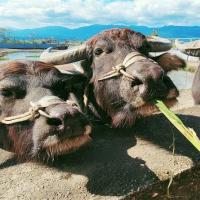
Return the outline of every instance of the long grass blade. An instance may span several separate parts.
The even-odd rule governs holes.
[[[187,140],[189,140],[198,151],[200,151],[200,141],[196,133],[192,128],[186,127],[178,116],[176,115],[169,109],[167,107],[162,101],[156,99],[155,104],[158,108],[172,124],[185,136]]]

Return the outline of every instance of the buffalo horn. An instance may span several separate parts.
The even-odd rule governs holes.
[[[81,46],[67,50],[63,50],[52,52],[52,48],[49,48],[44,51],[40,56],[40,61],[47,63],[50,63],[56,65],[65,64],[75,62],[86,59],[87,57],[87,46],[83,45],[81,45]]]

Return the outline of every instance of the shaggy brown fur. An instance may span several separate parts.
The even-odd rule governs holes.
[[[139,50],[143,53],[147,54],[150,49],[150,47],[146,40],[146,37],[142,34],[129,29],[110,29],[112,30],[107,30],[93,37],[85,43],[89,46],[93,48],[94,48],[95,44],[100,40],[109,38],[110,39],[114,42],[117,42],[117,45],[122,46],[123,46],[126,48],[132,48],[138,50]]]
[[[145,36],[142,34],[129,29],[112,29],[103,32],[89,39],[86,43],[90,50],[89,60],[86,64],[83,61],[82,65],[84,69],[88,69],[88,65],[91,67],[92,73],[88,72],[90,81],[89,93],[90,111],[96,116],[101,119],[105,119],[109,118],[112,122],[113,126],[117,127],[134,125],[136,119],[138,115],[138,110],[142,110],[141,114],[145,115],[145,107],[147,112],[155,109],[148,109],[148,106],[144,106],[143,109],[135,107],[138,97],[142,97],[144,102],[148,103],[154,99],[160,99],[165,100],[166,96],[173,90],[174,97],[178,95],[176,88],[169,78],[162,78],[166,76],[162,69],[166,72],[172,69],[176,69],[185,66],[184,61],[176,56],[166,54],[153,58],[158,64],[155,63],[149,60],[134,63],[125,70],[130,74],[136,78],[133,82],[122,76],[116,77],[102,81],[98,81],[103,75],[112,70],[113,67],[123,62],[124,58],[131,52],[139,52],[149,58],[150,46]]]
[[[43,72],[47,72],[53,69],[53,65],[37,61],[36,62],[32,61],[32,62],[27,61],[19,62],[15,61],[11,61],[6,64],[0,64],[0,79],[4,78],[11,75],[23,75],[28,74],[35,75],[39,75],[39,73]]]
[[[34,160],[46,161],[59,155],[68,153],[91,141],[91,137],[87,134],[91,132],[90,123],[86,116],[81,112],[78,106],[72,106],[78,103],[74,101],[74,104],[58,104],[50,106],[43,110],[53,117],[49,120],[41,116],[40,116],[33,120],[26,121],[10,125],[0,124],[1,129],[0,136],[0,148],[14,152],[19,160]],[[52,65],[36,61],[13,61],[11,62],[0,64],[0,119],[6,117],[24,113],[28,111],[30,107],[30,101],[35,101],[45,96],[52,95],[56,96],[64,100],[68,97],[70,92],[75,98],[77,93],[82,94],[80,88],[77,88],[76,84],[84,85],[83,82],[86,78],[81,75],[63,75]]]

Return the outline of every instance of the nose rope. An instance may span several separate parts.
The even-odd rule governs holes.
[[[123,75],[128,78],[134,80],[135,80],[135,78],[134,76],[130,74],[125,71],[129,66],[138,61],[140,61],[149,60],[149,61],[157,64],[156,62],[151,59],[144,56],[138,52],[130,52],[125,58],[123,62],[123,63],[117,65],[113,67],[112,66],[112,70],[105,74],[104,75],[103,77],[98,79],[98,81],[102,81],[108,79],[121,75]]]
[[[55,96],[45,96],[36,102],[30,102],[30,106],[31,106],[28,111],[22,114],[17,115],[3,118],[0,122],[4,124],[12,124],[24,121],[26,121],[30,119],[34,119],[40,115],[45,117],[48,118],[53,118],[49,114],[42,110],[42,109],[52,105],[61,104],[71,104],[71,101],[66,101],[66,102],[59,98]]]

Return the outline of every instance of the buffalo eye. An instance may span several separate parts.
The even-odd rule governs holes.
[[[97,48],[94,50],[94,54],[98,56],[99,55],[103,53],[103,50],[101,48]]]
[[[12,97],[14,95],[13,92],[7,89],[3,89],[2,91],[1,89],[1,95],[5,97]]]
[[[0,91],[0,95],[6,98],[13,98],[20,99],[24,98],[25,94],[26,96],[26,92],[25,90],[21,90],[17,88],[7,88],[9,89],[5,88],[7,89],[1,89]]]

